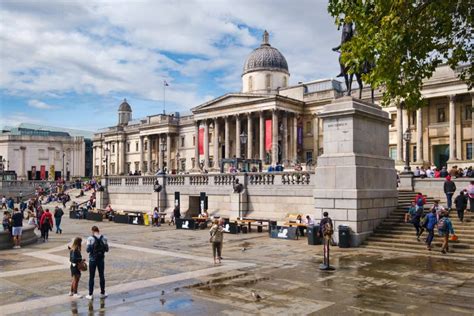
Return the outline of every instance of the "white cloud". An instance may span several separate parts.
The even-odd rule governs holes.
[[[340,36],[327,13],[327,1],[272,1],[268,0],[256,1],[207,0],[155,1],[148,0],[134,1],[58,1],[39,2],[22,0],[18,1],[3,1],[0,10],[0,57],[2,64],[0,75],[0,87],[10,94],[22,95],[40,99],[50,95],[61,96],[70,92],[106,96],[120,94],[162,102],[162,81],[165,77],[171,84],[167,92],[167,102],[174,103],[179,108],[188,109],[197,105],[208,97],[209,91],[199,92],[200,85],[213,86],[238,91],[240,87],[240,76],[245,58],[260,42],[260,35],[252,34],[251,29],[268,29],[271,34],[271,44],[279,49],[288,60],[291,75],[290,83],[334,76],[338,71],[337,55],[329,49],[338,44]],[[207,83],[205,73],[220,72],[222,76]],[[35,99],[33,107],[46,109],[51,106]]]
[[[28,101],[28,105],[31,107],[44,110],[53,109],[57,108],[57,106],[54,106],[38,100],[34,99]]]

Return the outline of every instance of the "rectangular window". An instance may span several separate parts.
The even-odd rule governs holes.
[[[197,167],[196,166],[195,158],[193,158],[191,159],[192,167],[193,168]]]
[[[136,162],[134,163],[135,167],[134,171],[138,171],[139,169],[139,162]]]
[[[181,147],[184,147],[185,145],[185,137],[183,137],[185,136],[181,137]]]
[[[311,151],[307,151],[306,154],[306,162],[312,162],[313,158],[313,152]]]
[[[394,160],[398,159],[397,158],[397,148],[394,146],[390,147],[389,148],[389,157]]]
[[[143,169],[145,170],[142,170],[142,173],[146,173],[148,170],[148,165],[146,161],[144,162],[143,163]]]
[[[437,110],[437,122],[439,123],[446,122],[446,120],[445,107],[439,107]]]
[[[396,113],[392,113],[390,114],[391,122],[390,127],[395,127],[396,123],[397,115]]]
[[[137,141],[135,144],[135,151],[138,152],[139,150],[139,144]]]
[[[124,172],[129,173],[130,173],[131,169],[131,163],[129,162],[127,163],[126,164],[126,171]]]
[[[466,146],[466,158],[467,160],[471,160],[473,159],[472,152],[472,143],[467,143]]]
[[[110,174],[115,174],[115,163],[111,163],[110,166]]]
[[[111,152],[114,153],[115,153],[115,144],[112,144],[112,148]]]
[[[193,146],[196,146],[196,136],[193,136]],[[194,167],[194,166],[193,165],[193,167]]]
[[[130,144],[128,141],[127,146],[127,152],[130,152]]]
[[[412,147],[412,159],[409,159],[413,162],[417,161],[417,146],[415,145],[413,146]]]
[[[410,114],[410,126],[416,126],[416,111],[411,111]]]
[[[311,121],[307,121],[306,124],[306,133],[308,134],[312,134],[312,123]]]
[[[144,151],[146,151],[147,150],[148,142],[144,142]]]
[[[181,159],[180,163],[181,161],[180,169],[181,171],[185,171],[186,169],[186,159]]]
[[[464,120],[468,121],[471,120],[472,120],[472,106],[470,105],[465,105],[464,114]]]

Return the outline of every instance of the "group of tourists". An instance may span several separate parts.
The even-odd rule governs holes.
[[[455,185],[448,174],[444,186],[444,190],[447,196],[447,209],[440,205],[437,199],[426,215],[424,210],[426,203],[426,199],[422,193],[418,192],[407,211],[405,218],[405,222],[411,222],[415,228],[418,242],[426,229],[427,235],[425,241],[428,251],[432,249],[432,242],[435,236],[435,230],[437,230],[438,234],[443,239],[441,250],[443,254],[449,252],[449,244],[450,236],[453,240],[457,240],[452,222],[449,217],[452,209],[452,197],[456,189]],[[467,188],[461,191],[454,201],[459,220],[463,222],[464,216],[467,206],[468,196],[474,196],[474,180]]]
[[[449,175],[454,178],[466,177],[470,178],[474,177],[474,172],[472,166],[464,168],[464,169],[457,166],[453,166],[449,171],[445,166],[440,169],[435,166],[430,167],[426,168],[422,166],[423,167],[416,167],[414,171],[414,177],[425,178],[444,178]]]
[[[74,238],[72,245],[68,247],[70,255],[70,268],[72,280],[69,295],[75,298],[82,298],[83,296],[78,293],[78,287],[79,281],[83,272],[89,270],[88,294],[86,296],[87,299],[92,300],[93,298],[96,270],[99,274],[100,298],[104,299],[108,296],[105,291],[105,253],[109,251],[109,247],[107,239],[104,235],[101,234],[99,229],[96,225],[91,228],[91,236],[87,238],[86,245],[86,251],[89,255],[88,267],[85,260],[82,255],[82,238],[78,237]]]

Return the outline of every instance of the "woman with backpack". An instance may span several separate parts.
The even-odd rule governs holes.
[[[78,266],[85,263],[85,261],[82,257],[81,250],[82,239],[80,237],[76,237],[73,242],[72,246],[68,248],[70,252],[70,263],[71,263],[70,267],[72,280],[71,283],[71,287],[69,295],[75,298],[82,298],[82,295],[78,295],[78,286],[81,275],[81,270]]]
[[[213,225],[210,230],[210,241],[212,245],[213,256],[214,260],[214,264],[221,263],[222,246],[223,240],[223,234],[224,230],[222,226],[219,221],[220,220],[214,220]]]
[[[441,249],[442,254],[449,252],[449,238],[450,234],[454,235],[455,234],[453,228],[451,220],[449,218],[449,213],[447,212],[443,212],[439,221],[437,225],[438,230],[438,234],[442,237],[443,237],[443,241]]]
[[[46,209],[44,213],[42,215],[40,221],[41,237],[43,238],[43,242],[47,241],[49,237],[49,231],[52,230],[53,226],[53,222],[52,215],[49,211],[49,209]]]
[[[433,206],[430,213],[426,215],[425,220],[425,227],[428,232],[428,236],[426,240],[427,250],[431,251],[431,244],[434,237],[434,229],[437,223],[436,210]]]

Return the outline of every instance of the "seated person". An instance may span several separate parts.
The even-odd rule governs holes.
[[[209,211],[205,210],[200,214],[199,215],[198,217],[200,218],[204,218],[207,219],[209,216],[208,212]]]
[[[307,215],[306,218],[306,224],[309,226],[313,226],[314,224],[314,220],[309,217],[311,216]]]

